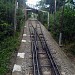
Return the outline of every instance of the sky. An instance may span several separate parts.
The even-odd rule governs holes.
[[[39,0],[27,0],[27,2],[25,3],[29,4],[36,5],[38,1],[41,1]],[[74,1],[75,3],[75,0],[73,0]]]
[[[75,0],[73,0],[74,1],[75,3]]]
[[[41,0],[27,0],[27,3],[31,4],[36,5],[37,2]]]

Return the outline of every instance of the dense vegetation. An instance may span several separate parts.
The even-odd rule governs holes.
[[[40,7],[40,4],[44,11],[45,10],[47,11],[50,12],[50,24],[49,29],[53,36],[58,43],[59,39],[59,35],[61,31],[62,35],[62,42],[63,46],[66,50],[64,51],[68,52],[66,51],[73,53],[71,54],[75,55],[75,40],[74,42],[75,38],[75,5],[73,1],[74,0],[67,0],[66,2],[64,1],[63,3],[63,0],[59,0],[61,1],[57,0],[56,5],[57,3],[56,8],[57,11],[55,12],[53,8],[52,10],[52,6],[48,7],[50,8],[42,7],[41,3],[42,3],[42,0],[41,0],[39,4],[38,4]],[[48,29],[47,22],[47,13],[41,14],[44,12],[39,12],[39,14],[38,18]],[[43,1],[45,4],[49,4],[52,5],[52,3],[54,7],[54,2],[51,2],[53,0],[46,0],[49,1],[49,2],[45,2],[45,0]],[[39,16],[43,15],[42,16],[42,17]],[[48,11],[49,10],[51,11]]]
[[[56,14],[56,26],[53,25],[53,20],[54,18],[52,14],[50,14],[50,29],[51,31],[57,39],[58,41],[59,37],[59,34],[62,29],[63,37],[63,43],[72,42],[73,42],[75,38],[74,39],[75,35],[74,36],[75,32],[75,21],[74,23],[75,17],[75,11],[69,8],[65,8],[63,16],[63,23],[61,26],[61,11],[58,11]],[[54,27],[55,29],[56,30],[53,29]]]
[[[16,28],[16,32],[14,32],[14,25],[15,27],[14,22],[14,16],[15,12],[14,14],[15,10],[15,1],[18,1],[16,0],[0,0],[0,75],[4,75],[10,70],[9,67],[10,60],[12,56],[12,54],[13,54],[17,51],[17,47],[18,47],[20,43],[19,39],[21,28],[23,25],[24,19],[24,15],[22,9],[24,8],[22,7],[24,3],[23,1],[25,0],[19,0],[19,5],[17,10],[16,8],[16,17],[17,23]]]

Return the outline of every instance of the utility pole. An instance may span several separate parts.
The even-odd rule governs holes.
[[[14,34],[16,31],[17,21],[16,14],[17,4],[17,0],[15,0],[15,5],[14,16]]]
[[[27,18],[27,14],[26,5],[26,1],[24,5],[22,6],[24,6],[23,10],[24,8],[24,12],[25,22]],[[25,1],[26,0],[24,0],[24,1]]]
[[[56,27],[56,0],[54,2],[54,31]]]
[[[49,16],[50,18],[49,13],[48,11],[48,31],[50,26],[49,25]]]
[[[56,0],[55,1],[55,14],[56,12]]]
[[[56,23],[56,0],[54,2],[54,19]]]

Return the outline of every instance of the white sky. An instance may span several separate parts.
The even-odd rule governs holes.
[[[74,1],[75,3],[75,0],[73,0]]]
[[[27,0],[27,3],[31,4],[36,5],[37,2],[41,0]]]
[[[27,0],[26,4],[27,3],[28,4],[37,5],[35,4],[41,0]],[[74,1],[75,3],[75,0],[73,0]]]

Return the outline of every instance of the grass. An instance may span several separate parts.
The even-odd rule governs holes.
[[[71,55],[75,56],[75,42],[72,42],[72,43],[64,45],[64,50],[66,53],[70,53]]]

